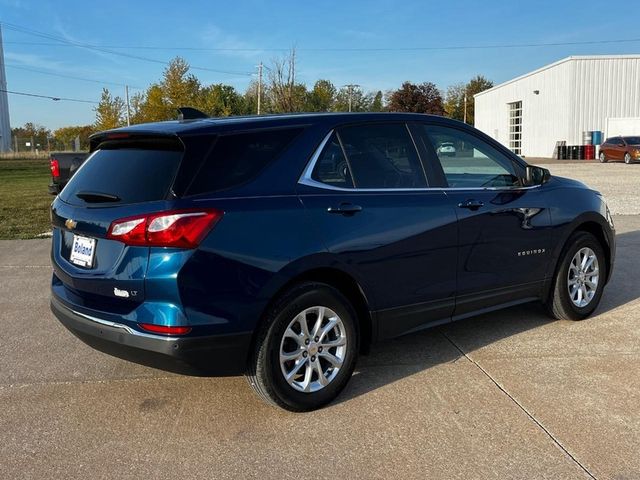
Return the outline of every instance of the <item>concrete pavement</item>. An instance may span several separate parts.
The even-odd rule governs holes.
[[[613,215],[640,215],[640,189],[638,189],[638,180],[640,176],[640,163],[627,165],[623,162],[611,162],[602,164],[597,161],[562,161],[550,159],[526,158],[527,162],[534,165],[540,165],[550,169],[552,175],[574,178],[599,191],[603,194]]]
[[[48,309],[50,271],[47,240],[0,242],[0,433],[0,478],[330,478],[576,478],[640,479],[640,290],[640,216],[616,216],[619,238],[616,269],[596,316],[583,322],[551,322],[537,305],[520,306],[376,345],[370,355],[361,359],[353,379],[338,401],[322,411],[295,415],[262,404],[241,378],[199,378],[180,376],[128,363],[91,350],[59,325]]]

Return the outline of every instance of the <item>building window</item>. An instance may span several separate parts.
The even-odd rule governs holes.
[[[509,147],[516,155],[521,155],[522,135],[522,100],[517,102],[509,103]]]

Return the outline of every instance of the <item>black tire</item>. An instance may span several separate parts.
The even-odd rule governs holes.
[[[607,161],[608,161],[604,152],[600,152],[599,157],[600,164],[601,163],[607,163]]]
[[[551,317],[562,320],[583,320],[593,313],[601,299],[607,274],[607,265],[603,247],[595,236],[587,232],[580,231],[571,235],[564,248],[554,277],[549,298],[545,304]],[[583,307],[579,307],[571,300],[567,281],[571,262],[576,253],[584,247],[590,248],[595,254],[598,262],[599,276],[595,294],[588,304]]]
[[[627,164],[631,164],[631,155],[627,152],[624,157],[624,162]]]
[[[314,282],[306,282],[294,286],[281,296],[266,315],[258,332],[253,353],[247,369],[247,379],[253,388],[266,402],[290,411],[299,412],[315,410],[329,403],[336,398],[346,385],[353,373],[359,349],[358,328],[356,313],[347,299],[336,289],[326,284]],[[343,325],[347,340],[343,362],[333,380],[327,385],[315,392],[304,392],[297,390],[286,381],[280,366],[280,349],[282,338],[291,321],[301,312],[315,306],[328,307],[338,315]]]

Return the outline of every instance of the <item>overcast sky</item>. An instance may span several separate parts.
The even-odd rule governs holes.
[[[416,82],[431,81],[443,89],[480,73],[499,83],[570,55],[640,53],[640,3],[636,1],[482,1],[345,1],[302,2],[298,1],[113,1],[108,2],[0,0],[0,22],[5,22],[3,33],[8,90],[97,102],[103,85],[123,96],[125,83],[133,89],[144,88],[160,78],[165,63],[177,54],[186,58],[191,65],[217,71],[193,70],[203,83],[229,83],[244,92],[258,63],[281,55],[277,50],[297,46],[299,79],[309,85],[319,78],[327,78],[338,86],[353,82],[368,90],[386,90],[398,87],[405,80]],[[94,121],[93,105],[9,95],[12,127],[32,121],[53,129],[67,125],[88,124]],[[633,42],[481,49],[477,48],[404,50],[419,47],[473,47],[495,45],[616,41],[624,39],[637,39]],[[63,41],[90,44],[108,50],[155,60],[159,63],[72,46]],[[172,50],[168,47],[204,48],[229,50]],[[87,79],[95,82],[48,75],[40,71]],[[142,49],[138,47],[163,47],[158,49]],[[391,49],[363,51],[354,49]]]

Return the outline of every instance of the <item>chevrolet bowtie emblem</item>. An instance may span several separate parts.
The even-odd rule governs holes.
[[[69,230],[73,230],[77,225],[77,222],[70,218],[65,221],[65,225]]]

